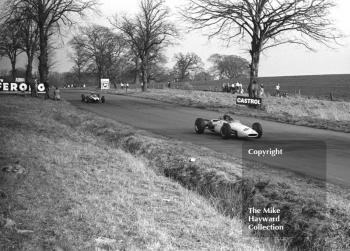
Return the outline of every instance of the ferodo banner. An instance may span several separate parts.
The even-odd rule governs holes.
[[[260,98],[253,98],[242,96],[237,96],[236,99],[236,104],[243,105],[261,105],[262,103],[262,99]]]
[[[19,93],[24,93],[28,92],[29,93],[31,92],[31,88],[29,84],[22,82],[24,83],[14,83],[16,82],[10,83],[6,83],[0,82],[0,93],[14,93],[12,94]],[[43,83],[41,83],[37,85],[37,93],[45,93],[45,87]]]

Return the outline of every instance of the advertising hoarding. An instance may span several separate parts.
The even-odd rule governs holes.
[[[101,90],[109,90],[110,88],[110,80],[108,79],[101,79]]]
[[[31,88],[29,84],[24,82],[18,83],[14,82],[8,83],[4,82],[6,83],[0,81],[0,94],[3,93],[9,94],[24,93],[29,93],[31,92]],[[37,86],[37,93],[45,93],[45,87],[43,83],[39,83]]]

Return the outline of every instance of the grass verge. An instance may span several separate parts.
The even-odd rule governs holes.
[[[187,211],[180,212],[192,217],[198,208],[203,209],[203,213],[213,210],[209,205],[213,205],[219,212],[233,220],[239,217],[244,218],[245,210],[241,210],[245,202],[249,201],[250,205],[261,208],[273,205],[284,210],[287,216],[283,218],[282,224],[286,226],[287,235],[291,237],[278,242],[285,245],[288,249],[311,250],[334,249],[350,249],[350,198],[345,196],[349,191],[329,184],[326,188],[316,181],[300,177],[284,171],[271,170],[265,167],[249,166],[249,175],[244,178],[241,177],[242,167],[237,159],[233,159],[228,156],[219,154],[205,148],[196,146],[190,144],[154,136],[144,132],[138,131],[110,120],[96,117],[92,119],[90,114],[79,111],[65,103],[44,102],[35,100],[31,112],[24,111],[12,124],[11,130],[6,131],[5,136],[18,127],[23,129],[22,135],[26,135],[27,122],[22,117],[26,113],[35,118],[30,120],[30,124],[38,137],[45,137],[44,140],[49,140],[46,145],[56,145],[56,141],[66,135],[72,140],[79,142],[78,146],[90,142],[95,147],[100,148],[93,157],[98,161],[90,165],[93,170],[108,158],[118,157],[115,148],[119,148],[130,153],[145,165],[144,171],[163,175],[177,181],[185,187],[195,191],[205,197],[206,201],[196,198],[206,204],[200,205],[196,204]],[[232,227],[223,223],[229,219],[215,215],[223,221],[213,224],[221,230],[214,230],[215,235],[202,235],[210,241],[219,241],[219,246],[217,242],[211,246],[196,246],[196,241],[189,246],[159,246],[171,249],[214,249],[226,243],[232,245],[235,241],[242,245],[238,239],[232,239]],[[10,114],[30,106],[20,99],[13,102],[7,99],[5,107]],[[94,205],[99,204],[99,196],[103,190],[96,190],[100,186],[107,188],[111,185],[105,181],[106,176],[102,177],[89,192],[95,194]],[[109,190],[113,199],[124,186],[125,175],[118,179],[117,175],[110,177],[108,181],[116,180],[124,185]],[[237,247],[224,246],[224,248],[236,250],[240,248],[246,250],[259,248],[256,241],[250,246],[243,237],[244,247]],[[164,245],[174,238],[174,243],[181,243],[182,235],[176,238],[170,233],[171,238],[165,238],[163,243],[157,239],[157,245]],[[141,238],[139,248],[154,248],[152,242]],[[107,206],[91,212],[92,215],[104,214],[109,207]],[[174,213],[180,205],[176,204],[172,210],[174,217],[181,218],[180,214]],[[323,189],[327,189],[327,202],[319,195],[324,193]],[[105,164],[102,173],[110,171],[111,165]],[[189,157],[197,157],[197,162],[188,162]],[[270,237],[282,237],[281,233],[275,232]],[[125,212],[132,212],[133,205],[125,208]],[[146,191],[144,195],[147,200],[153,197]],[[92,179],[84,182],[89,184],[93,181],[95,174],[91,173]],[[132,178],[138,186],[142,182],[136,178]],[[65,144],[57,149],[64,149],[72,144]],[[69,151],[78,158],[77,150]],[[46,156],[55,151],[51,150],[42,154]],[[189,224],[197,229],[190,217]],[[164,209],[162,204],[156,203],[160,210]],[[137,227],[133,235],[140,236]],[[47,120],[45,129],[40,124]],[[127,168],[118,168],[117,174]],[[132,193],[135,188],[131,186],[128,193]],[[92,237],[102,236],[99,231]],[[176,231],[183,225],[175,225]],[[135,221],[125,222],[132,226]],[[136,173],[141,173],[142,177],[146,176],[137,169]],[[150,246],[141,246],[145,241]],[[130,170],[133,177],[135,167]],[[161,232],[169,231],[165,226]],[[107,151],[111,151],[111,154],[102,155]],[[14,116],[8,116],[10,120],[14,120]],[[83,196],[78,202],[85,201]],[[157,217],[151,214],[150,219]],[[177,188],[181,188],[166,180]],[[61,169],[53,167],[55,171]],[[158,222],[152,219],[151,223]],[[154,197],[159,199],[162,195]],[[212,222],[207,222],[209,227]],[[207,218],[204,213],[203,219]],[[67,176],[60,174],[63,178]],[[118,190],[117,194],[112,192]]]
[[[219,92],[211,92],[187,90],[167,89],[150,89],[149,91],[143,92],[132,90],[128,95],[166,102],[174,103],[186,106],[216,110],[224,113],[228,113],[245,116],[249,116],[286,123],[344,132],[350,132],[350,102],[345,102],[321,100],[296,96],[281,98],[269,96],[263,99],[263,105],[262,109],[254,109],[235,104],[235,95]],[[110,93],[115,93],[115,91],[110,91]],[[126,92],[116,92],[122,94]]]
[[[239,220],[224,217],[207,201],[177,183],[155,173],[148,160],[133,155],[106,143],[102,138],[107,136],[99,123],[107,125],[102,119],[96,122],[89,114],[83,114],[64,102],[43,101],[39,99],[2,96],[0,102],[0,143],[1,147],[0,164],[0,250],[118,250],[262,250],[266,249],[255,239],[250,237],[242,238],[240,233],[242,224]],[[116,131],[132,135],[131,129],[114,127]]]

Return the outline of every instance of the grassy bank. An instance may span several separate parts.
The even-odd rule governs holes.
[[[259,118],[277,121],[280,122],[306,126],[317,128],[346,132],[350,132],[350,102],[344,102],[321,100],[296,96],[281,98],[269,96],[263,99],[263,107],[259,110],[236,105],[235,102],[235,95],[219,92],[210,92],[200,91],[165,89],[151,89],[147,92],[143,93],[139,91],[132,91],[129,94],[134,96],[189,106],[201,108],[218,110],[223,113],[229,113],[237,115],[252,116]]]
[[[283,210],[282,224],[287,227],[285,233],[273,232],[271,237],[291,236],[278,242],[292,249],[311,250],[350,249],[350,201],[348,190],[292,174],[288,172],[255,165],[244,166],[246,176],[242,177],[242,167],[239,160],[191,144],[155,136],[78,110],[63,102],[55,102],[18,98],[8,98],[2,102],[1,123],[5,148],[8,155],[0,160],[13,160],[28,165],[30,170],[18,187],[11,192],[10,180],[5,177],[8,185],[0,188],[4,192],[7,203],[3,210],[2,226],[6,225],[6,219],[10,218],[21,223],[16,229],[30,229],[42,234],[37,241],[30,236],[25,245],[60,245],[66,243],[77,249],[91,248],[100,236],[114,240],[130,249],[200,249],[255,250],[261,248],[256,239],[242,238],[240,224],[237,218],[245,219],[245,203],[260,208],[272,205]],[[6,233],[4,240],[18,241],[23,245],[24,241],[18,237],[11,238],[12,232]],[[165,176],[200,195],[200,197],[163,177]],[[78,227],[83,227],[85,235],[75,228],[82,218],[83,223]],[[196,162],[189,162],[190,157],[196,157]],[[62,205],[60,201],[67,201],[68,206]],[[65,220],[61,224],[62,214]]]
[[[96,122],[87,114],[83,115],[67,104],[28,98],[2,96],[0,100],[0,143],[1,147],[0,164],[0,250],[94,250],[98,247],[103,250],[265,250],[257,240],[250,238],[240,238],[241,222],[235,218],[230,219],[223,216],[206,200],[164,177],[156,174],[146,159],[134,156],[105,142],[92,127],[95,123],[104,123],[102,119]],[[122,129],[126,133],[131,134],[131,129]]]
[[[334,98],[346,101],[350,101],[350,74],[342,74],[328,75],[323,75],[290,76],[262,77],[257,78],[259,83],[264,84],[265,92],[270,93],[275,93],[275,84],[280,83],[281,87],[281,91],[286,92],[291,95],[299,93],[304,96],[311,96],[326,100],[329,100],[331,92],[333,94]],[[210,80],[206,81],[196,81],[173,83],[172,88],[186,89],[188,85],[192,85],[192,89],[199,90],[221,90],[222,84],[227,82],[227,80]],[[247,87],[249,83],[249,78],[241,78],[234,81],[239,81],[245,87]],[[150,85],[156,87],[156,88],[167,87],[167,83],[155,83]]]

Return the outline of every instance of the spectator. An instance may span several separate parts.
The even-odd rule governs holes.
[[[239,94],[240,86],[239,82],[236,82],[235,85],[235,90],[237,94],[238,92]]]
[[[120,87],[121,85],[121,89],[124,89],[124,85],[121,81]]]
[[[125,84],[126,90],[127,93],[129,87],[129,83],[127,83]]]
[[[49,90],[49,88],[50,90],[49,85],[47,81],[44,82],[45,92],[45,99],[50,99]]]
[[[168,81],[168,88],[171,88],[171,83],[172,82]]]
[[[280,85],[278,82],[277,85],[275,87],[276,92],[276,96],[280,96]]]
[[[243,94],[244,91],[243,86],[241,83],[237,83],[239,84],[238,91],[239,94]]]
[[[234,83],[232,83],[231,86],[231,92],[234,94],[236,91],[235,87],[236,89],[236,87]]]
[[[36,97],[38,97],[38,92],[37,94],[38,86],[37,79],[34,79],[34,86],[33,90],[35,98]]]
[[[34,78],[30,78],[28,81],[28,83],[30,87],[31,96],[34,97],[35,96],[34,93],[35,83]]]
[[[265,93],[264,95],[264,85],[262,84],[261,83],[260,88],[259,97],[262,98],[260,97],[264,97]]]
[[[225,87],[224,88],[225,92],[228,92],[228,83],[225,83]]]
[[[54,92],[54,100],[59,100],[57,101],[61,100],[60,95],[60,91],[56,85]]]

